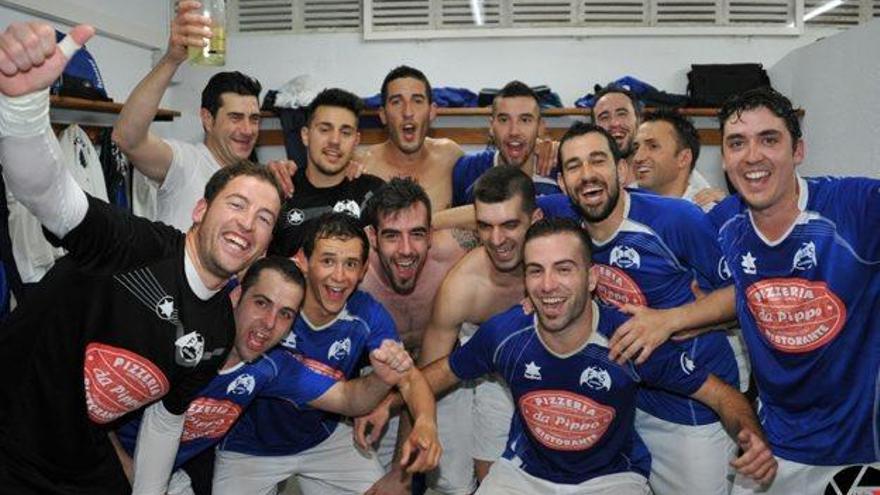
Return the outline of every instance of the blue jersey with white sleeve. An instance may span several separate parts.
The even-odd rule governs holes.
[[[521,306],[517,306],[486,321],[469,341],[450,355],[449,363],[454,375],[463,380],[472,379],[495,371],[505,378],[513,396],[515,407],[504,457],[512,461],[530,475],[556,483],[577,484],[601,476],[631,471],[647,477],[650,470],[650,457],[633,426],[637,394],[640,384],[667,388],[685,396],[697,391],[707,379],[707,372],[694,364],[682,349],[668,344],[661,345],[644,365],[635,366],[631,363],[620,365],[608,359],[608,339],[627,317],[614,309],[592,303],[593,327],[589,340],[579,349],[566,355],[559,355],[545,346],[538,331],[535,316],[524,314]]]
[[[736,284],[738,315],[747,345],[760,398],[759,417],[776,456],[809,465],[837,465],[880,462],[880,386],[880,224],[880,181],[861,178],[825,178],[798,179],[800,213],[787,233],[777,240],[768,240],[755,227],[750,213],[739,196],[728,197],[709,213],[719,228],[720,243]]]
[[[625,202],[624,218],[616,233],[603,242],[593,242],[591,274],[597,279],[596,298],[605,305],[635,304],[660,309],[674,308],[695,300],[690,285],[695,278],[703,291],[711,291],[730,284],[729,275],[717,241],[717,234],[711,222],[699,208],[684,200],[629,190],[618,199]],[[639,409],[664,420],[682,425],[703,425],[718,421],[718,417],[710,408],[694,399],[646,386],[639,396]],[[732,348],[724,330],[718,329],[675,344],[685,349],[695,362],[735,388],[739,386],[738,370]],[[567,196],[557,195],[538,199],[538,205],[547,217],[560,216],[581,220],[580,212]]]
[[[290,350],[276,347],[253,363],[241,363],[228,370],[222,370],[198,395],[186,409],[184,428],[174,464],[175,469],[219,441],[226,434],[250,403],[258,396],[276,398],[300,407],[320,397],[335,384],[335,380],[309,370]],[[133,453],[141,421],[140,416],[119,428],[116,433],[122,445],[129,454]]]
[[[460,206],[474,203],[474,185],[481,175],[499,163],[499,152],[491,148],[483,151],[466,154],[458,159],[453,170],[453,206]],[[552,194],[557,194],[561,192],[556,180],[555,168],[550,177],[533,174],[532,179],[536,189],[536,195],[540,196]]]
[[[361,291],[355,291],[347,302],[342,312],[330,322],[320,327],[312,325],[303,312],[299,315],[290,334],[280,345],[295,351],[305,365],[313,371],[338,381],[356,377],[361,367],[367,364],[369,352],[380,347],[384,339],[399,340],[394,321],[385,308],[370,295]],[[340,418],[336,415],[282,400],[259,397],[250,407],[220,445],[220,449],[252,455],[271,456],[297,454],[322,442],[334,431]]]

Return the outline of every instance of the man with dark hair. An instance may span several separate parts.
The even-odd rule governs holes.
[[[689,353],[694,362],[735,387],[739,386],[739,373],[733,350],[720,324],[733,319],[733,311],[716,300],[730,289],[729,273],[725,269],[713,226],[703,212],[687,201],[623,189],[620,179],[627,167],[610,132],[594,124],[575,123],[560,141],[560,184],[569,196],[545,196],[537,201],[546,216],[563,216],[581,221],[593,240],[593,268],[597,285],[596,294],[602,305],[619,307],[635,316],[620,328],[610,340],[611,356],[622,363],[631,358],[642,364],[647,353],[635,356],[638,345],[619,353],[619,346],[630,344],[632,329],[642,325],[645,308],[676,308],[666,321],[654,322],[659,332],[670,332],[712,325],[712,331],[679,342]],[[730,490],[729,461],[735,456],[737,445],[725,432],[719,418],[712,410],[687,395],[647,388],[640,391],[635,425],[652,455],[650,483],[657,495],[688,493],[725,493]],[[695,278],[700,288],[713,294],[697,301],[690,288]],[[655,343],[644,343],[650,353]]]
[[[856,464],[878,465],[877,413],[878,393],[876,378],[880,367],[880,237],[880,180],[861,178],[801,178],[796,171],[806,152],[796,111],[787,97],[764,87],[731,98],[719,113],[723,165],[739,194],[725,199],[708,214],[719,228],[720,241],[736,287],[736,308],[746,341],[760,400],[759,414],[780,470],[766,493],[783,494],[821,490],[846,466]],[[756,486],[737,477],[733,493],[756,493]]]
[[[449,231],[432,232],[431,202],[426,191],[412,178],[393,178],[369,200],[362,218],[369,226],[369,236],[375,255],[370,258],[369,267],[362,288],[385,306],[393,317],[405,346],[414,357],[418,355],[423,333],[430,317],[430,310],[437,290],[448,269],[459,259],[461,251]],[[461,467],[452,467],[448,463],[468,456],[470,437],[450,436],[448,430],[458,411],[450,411],[451,404],[444,399],[439,405],[440,411],[438,415],[444,422],[438,424],[445,454],[441,460],[438,478],[430,480],[432,486],[444,492],[462,493],[470,486],[471,472],[465,466],[465,479],[461,479]],[[382,492],[402,489],[410,481],[396,460],[400,450],[394,448],[395,438],[406,438],[407,424],[403,425],[398,436],[396,419],[378,447],[378,454],[382,465],[391,469],[375,488]],[[438,242],[441,246],[454,245],[455,249],[438,248]],[[375,439],[380,433],[375,431]]]
[[[307,166],[298,169],[292,177],[286,175],[281,168],[274,170],[280,181],[287,181],[295,193],[284,201],[269,252],[285,256],[295,256],[302,246],[304,236],[309,226],[323,214],[330,211],[345,212],[358,219],[366,201],[384,182],[376,176],[365,174],[350,180],[346,176],[346,170],[353,156],[360,139],[358,129],[359,117],[363,104],[359,97],[342,89],[333,88],[322,90],[307,107],[307,125],[301,129],[302,139],[307,148]]]
[[[524,291],[523,282],[522,247],[527,229],[539,216],[535,201],[535,188],[532,179],[515,166],[503,165],[491,168],[477,180],[474,190],[477,232],[482,245],[464,256],[446,276],[436,296],[429,323],[423,337],[419,365],[424,366],[450,353],[459,341],[466,342],[479,325],[522,300]],[[513,407],[507,387],[496,377],[481,380],[473,389],[472,412],[454,418],[461,431],[467,432],[470,425],[473,437],[473,459],[477,480],[483,480],[492,463],[500,457],[504,450]]]
[[[192,226],[185,235],[174,228],[127,215],[84,194],[64,167],[49,121],[49,85],[61,74],[72,53],[95,33],[93,27],[77,25],[63,42],[56,44],[54,29],[46,23],[11,25],[2,36],[0,63],[6,70],[0,84],[0,154],[6,186],[44,225],[52,241],[69,252],[34,289],[33,295],[10,316],[0,333],[0,366],[4,375],[16,377],[0,385],[0,486],[11,493],[164,493],[189,401],[214,376],[230,350],[236,330],[226,283],[264,253],[281,203],[277,182],[262,169],[245,161],[229,167],[192,209]],[[106,433],[126,414],[144,408],[144,421],[138,437],[143,451],[135,456],[135,480],[131,488]],[[23,59],[24,45],[40,47]]]
[[[435,139],[427,136],[432,122],[436,116],[436,107],[432,99],[431,86],[426,76],[420,70],[406,66],[400,66],[389,72],[382,84],[382,106],[379,111],[379,116],[388,133],[388,138],[385,142],[368,147],[362,157],[366,171],[387,181],[394,177],[411,177],[424,186],[436,212],[448,208],[452,201],[452,168],[455,162],[463,153],[458,144],[448,139]]]
[[[500,165],[509,165],[519,168],[533,179],[539,195],[560,193],[554,177],[547,177],[539,174],[538,137],[543,125],[538,97],[532,89],[521,81],[514,80],[506,84],[496,96],[492,104],[492,113],[489,119],[489,133],[496,148],[467,154],[458,160],[453,171],[453,205],[457,206],[473,203],[474,184],[479,177],[493,166]]]
[[[383,474],[376,458],[357,451],[353,443],[351,428],[336,415],[297,405],[276,396],[256,399],[218,448],[213,491],[217,495],[251,493],[271,493],[277,483],[296,473],[303,494],[346,493],[365,493]],[[307,288],[301,312],[289,336],[282,341],[281,348],[300,354],[300,359],[307,367],[336,381],[355,378],[370,353],[380,349],[386,340],[399,341],[392,318],[377,301],[357,288],[367,269],[368,241],[359,221],[348,213],[326,213],[312,224],[303,248],[307,265]],[[398,386],[415,416],[414,430],[403,442],[401,458],[406,468],[411,472],[434,468],[438,461],[440,448],[437,442],[434,403],[420,373],[413,368]]]
[[[687,351],[667,343],[647,362],[619,364],[608,358],[608,341],[627,316],[612,308],[599,305],[590,298],[596,283],[591,274],[591,239],[578,223],[569,219],[538,220],[526,233],[523,250],[524,288],[536,315],[526,313],[518,304],[484,322],[470,340],[422,370],[435,392],[439,394],[463,380],[472,380],[490,373],[498,373],[510,387],[515,407],[503,456],[493,466],[476,493],[480,495],[527,495],[548,493],[625,495],[650,493],[646,480],[650,459],[633,428],[640,385],[669,390],[709,405],[722,419],[730,434],[740,439],[745,449],[733,465],[745,475],[764,481],[773,477],[775,463],[747,399],[699,365],[693,365]],[[693,468],[682,464],[680,470]]]
[[[638,129],[633,145],[632,163],[634,174],[639,186],[665,196],[679,197],[695,203],[697,194],[711,186],[695,168],[700,152],[700,141],[697,131],[691,122],[675,110],[662,109],[646,114]],[[698,205],[705,211],[709,211],[716,203],[711,200]]]
[[[168,47],[165,54],[159,62],[131,93],[114,125],[113,138],[138,171],[158,187],[156,195],[156,219],[185,232],[191,223],[190,211],[200,197],[206,182],[218,169],[251,157],[258,137],[260,116],[258,99],[261,87],[258,81],[239,72],[221,72],[211,78],[202,93],[200,118],[204,132],[204,142],[196,144],[161,138],[150,131],[150,126],[155,116],[164,93],[179,67],[187,58],[187,48],[191,46],[201,47],[211,35],[209,18],[198,15],[199,2],[184,0],[179,3],[176,17],[172,23]]]
[[[609,85],[597,92],[591,115],[592,122],[610,133],[617,145],[622,155],[627,160],[628,168],[621,177],[624,186],[628,186],[634,183],[635,179],[631,161],[635,134],[643,116],[643,105],[636,95],[624,87],[613,85]]]

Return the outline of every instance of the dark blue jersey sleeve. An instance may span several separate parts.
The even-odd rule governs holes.
[[[689,396],[696,392],[705,382],[708,378],[708,371],[701,367],[697,366],[686,352],[673,343],[667,342],[656,349],[647,361],[641,365],[635,367],[643,383],[651,386],[665,389],[685,396]]]
[[[492,320],[481,326],[471,338],[462,346],[454,350],[449,357],[449,365],[454,374],[461,380],[475,379],[495,370],[494,358],[499,342],[499,330]]]
[[[676,212],[676,222],[667,224],[667,231],[662,234],[669,244],[675,255],[686,266],[690,267],[701,288],[709,291],[730,285],[732,281],[719,245],[717,230],[705,213],[696,206],[682,201],[682,205]]]
[[[320,397],[336,383],[333,378],[314,372],[298,360],[291,351],[283,348],[277,347],[268,354],[267,358],[272,360],[277,368],[277,374],[275,378],[267,383],[256,395],[281,399],[300,407]]]

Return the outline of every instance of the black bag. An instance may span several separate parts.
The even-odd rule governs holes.
[[[692,65],[691,70],[688,74],[688,84],[687,88],[689,99],[688,105],[692,107],[718,107],[723,105],[730,96],[752,89],[770,85],[769,77],[761,64],[752,63],[744,64],[724,64]]]

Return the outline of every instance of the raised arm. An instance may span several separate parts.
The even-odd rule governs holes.
[[[165,54],[147,76],[137,85],[128,98],[114,126],[113,139],[138,170],[147,177],[162,184],[173,159],[172,149],[165,141],[150,132],[149,128],[156,114],[163,96],[179,66],[186,60],[188,47],[203,47],[206,37],[210,37],[210,20],[200,15],[197,10],[201,5],[198,1],[184,0],[179,2],[177,15],[172,23],[168,46]]]
[[[0,37],[0,144],[0,160],[7,186],[12,194],[53,234],[61,238],[82,222],[88,208],[86,196],[63,166],[61,149],[49,123],[49,86],[62,72],[71,55],[95,33],[93,27],[82,25],[75,27],[61,43],[56,44],[54,29],[48,23],[12,23]]]

